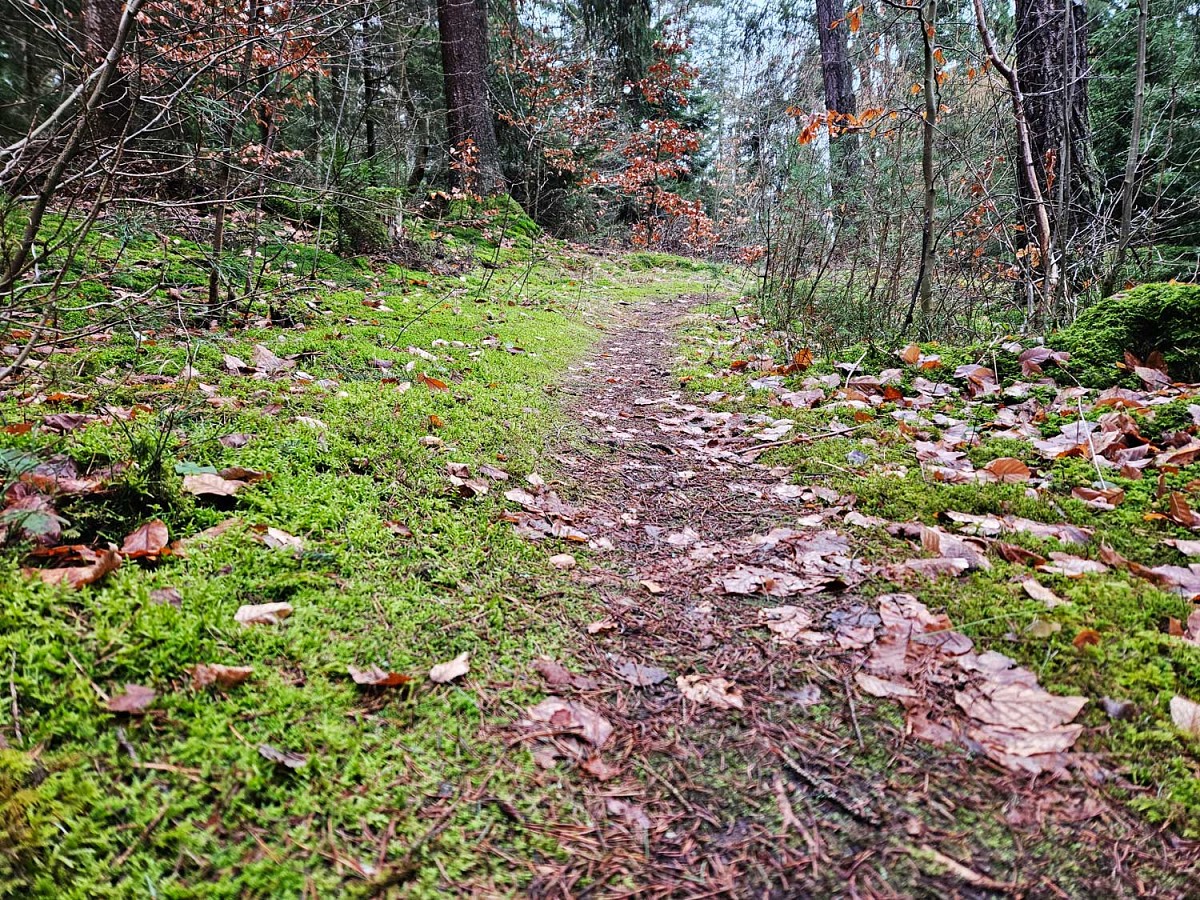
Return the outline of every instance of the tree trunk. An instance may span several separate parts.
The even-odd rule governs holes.
[[[1133,208],[1137,185],[1137,169],[1140,161],[1141,134],[1145,103],[1147,56],[1147,26],[1149,15],[1148,0],[1139,0],[1135,80],[1133,101],[1134,103],[1128,151],[1122,184],[1118,244],[1115,258],[1102,286],[1102,294],[1107,296],[1113,293],[1122,269],[1131,238]]]
[[[82,5],[83,43],[84,56],[88,65],[94,67],[101,65],[116,40],[123,11],[123,0],[84,0]],[[131,83],[127,75],[117,69],[111,76],[91,126],[95,135],[101,139],[121,132],[132,111]]]
[[[842,116],[856,115],[856,101],[847,47],[847,27],[842,0],[816,0],[817,21],[823,82],[827,109]],[[834,197],[840,197],[858,169],[858,136],[851,132],[831,137],[830,146],[831,162],[834,174],[831,181]]]
[[[1064,239],[1069,239],[1093,224],[1094,194],[1089,150],[1090,130],[1088,115],[1087,12],[1083,0],[1016,0],[1016,72],[1023,94],[1035,172],[1043,197],[1053,196],[1061,188],[1062,204],[1051,211],[1051,228]],[[1028,211],[1034,194],[1023,170],[1019,169],[1022,203]]]
[[[486,20],[484,11],[476,0],[438,0],[438,17],[446,101],[447,126],[452,154],[457,158],[457,166],[452,165],[456,186],[487,195],[502,193],[505,187],[501,173],[497,140],[487,91],[486,74],[487,63]]]

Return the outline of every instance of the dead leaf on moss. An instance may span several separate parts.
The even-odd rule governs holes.
[[[430,680],[436,683],[447,683],[457,679],[468,673],[470,655],[469,651],[465,651],[449,661],[435,665],[430,669],[429,676]]]

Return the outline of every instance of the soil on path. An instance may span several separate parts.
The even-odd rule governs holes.
[[[589,363],[571,375],[564,389],[577,425],[556,455],[567,476],[561,489],[578,511],[573,522],[600,547],[576,576],[599,595],[608,613],[581,635],[578,656],[592,671],[579,677],[547,663],[542,675],[563,709],[520,738],[546,768],[543,785],[554,837],[571,855],[543,865],[531,889],[539,897],[785,897],[1186,896],[1190,850],[1168,834],[1158,833],[1108,796],[1103,761],[1085,761],[1058,775],[1017,773],[968,748],[934,746],[908,736],[902,710],[863,692],[857,685],[879,622],[877,591],[866,587],[876,564],[832,515],[854,504],[815,485],[795,488],[784,472],[753,462],[755,440],[738,421],[685,394],[672,372],[676,329],[702,297],[680,297],[627,307]],[[759,613],[790,604],[805,611],[794,629],[763,627],[785,613]],[[785,546],[790,564],[771,574]],[[553,734],[561,723],[584,739]]]

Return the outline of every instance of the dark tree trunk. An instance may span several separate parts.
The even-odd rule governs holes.
[[[1060,244],[1094,222],[1094,196],[1089,148],[1090,128],[1088,116],[1087,11],[1083,0],[1016,0],[1016,73],[1023,92],[1034,162],[1041,189],[1049,203],[1056,240]],[[1023,203],[1027,208],[1032,193],[1022,172],[1021,189]]]
[[[817,21],[824,89],[827,109],[842,115],[856,115],[856,101],[847,47],[848,28],[842,0],[816,0]],[[856,134],[845,133],[832,138],[830,146],[831,160],[833,167],[832,188],[835,196],[841,196],[848,181],[852,179],[858,168],[858,143]]]
[[[457,185],[473,189],[484,195],[493,195],[503,192],[505,188],[500,168],[498,145],[487,90],[486,78],[487,56],[485,13],[476,0],[438,0],[438,16],[446,100],[447,127],[452,151],[461,163],[468,147],[473,147],[475,159],[472,171],[457,170],[454,174]]]
[[[84,0],[82,10],[84,54],[88,65],[93,68],[102,64],[117,38],[123,7],[121,0]],[[95,135],[102,138],[121,132],[132,111],[131,83],[129,77],[118,70],[113,73],[91,126]]]

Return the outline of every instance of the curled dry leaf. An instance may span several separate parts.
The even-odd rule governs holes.
[[[273,550],[284,550],[298,553],[304,550],[303,540],[280,529],[264,525],[254,525],[251,530],[256,539],[264,545]]]
[[[373,665],[363,670],[353,666],[348,666],[348,673],[356,684],[367,687],[388,687],[405,685],[412,681],[411,677],[403,673],[387,671],[377,666]]]
[[[201,663],[193,666],[191,670],[191,681],[193,688],[199,690],[215,684],[221,688],[227,689],[241,684],[253,675],[254,671],[253,667],[247,666],[230,666],[219,664],[205,664]]]
[[[237,622],[245,626],[256,625],[277,625],[293,613],[293,606],[286,602],[274,602],[263,604],[243,605],[237,611],[234,617]]]
[[[119,552],[105,549],[96,551],[84,546],[73,548],[86,565],[43,569],[23,569],[25,575],[39,578],[45,583],[51,585],[63,585],[75,589],[92,584],[100,580],[120,566],[122,558]]]
[[[744,709],[744,702],[735,685],[724,678],[701,675],[678,676],[676,682],[679,690],[684,697],[701,705],[713,706],[719,709]]]
[[[438,664],[432,667],[429,673],[430,680],[436,683],[447,683],[463,676],[469,671],[469,663],[470,653],[465,651],[450,661]]]
[[[111,696],[106,704],[106,709],[112,712],[134,715],[143,714],[156,697],[156,692],[149,688],[135,684],[126,684],[122,693]]]
[[[159,556],[169,543],[169,534],[166,524],[157,518],[148,522],[127,536],[124,541],[120,553],[127,558],[151,558]]]
[[[885,679],[864,672],[860,672],[855,674],[855,680],[859,687],[872,696],[888,698],[909,698],[918,696],[917,692],[912,688],[902,683]]]
[[[574,556],[566,553],[561,553],[550,557],[548,561],[552,566],[561,570],[568,570],[574,568],[577,562]]]

